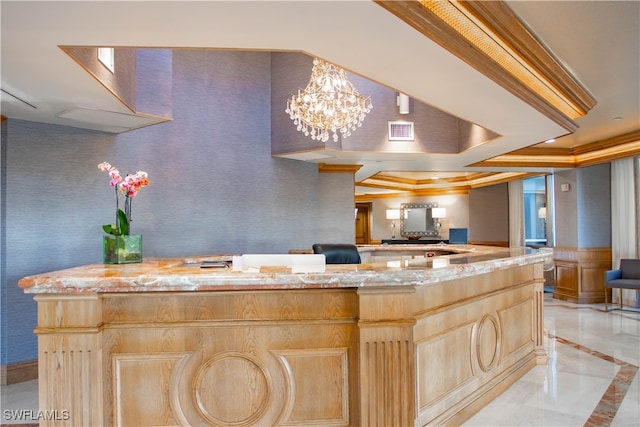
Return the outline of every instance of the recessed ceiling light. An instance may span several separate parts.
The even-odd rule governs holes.
[[[622,120],[622,117],[621,116],[617,116],[613,118],[613,120],[618,121]]]
[[[547,140],[546,139],[545,143],[552,143],[556,141],[556,139],[554,138],[552,138]]]

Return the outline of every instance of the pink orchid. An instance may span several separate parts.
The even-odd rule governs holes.
[[[117,235],[124,234],[129,234],[129,224],[131,220],[131,208],[132,198],[136,196],[142,187],[149,185],[148,174],[143,171],[138,171],[134,174],[129,174],[123,178],[120,174],[119,170],[107,162],[103,162],[98,165],[98,169],[109,174],[110,180],[108,184],[116,189],[116,212],[120,211],[119,204],[118,193],[121,192],[125,198],[123,216],[122,221],[119,220],[120,216],[116,215],[116,222],[115,226],[107,225],[102,227],[106,232]]]

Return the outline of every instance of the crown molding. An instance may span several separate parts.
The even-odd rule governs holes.
[[[334,164],[318,163],[318,172],[323,173],[351,173],[355,174],[363,165],[338,164]]]
[[[514,151],[513,152],[470,165],[476,167],[526,167],[549,168],[571,168],[584,167],[640,155],[640,129],[631,132],[572,148],[530,147]]]
[[[575,119],[583,116],[596,104],[596,100],[588,91],[558,60],[525,25],[513,11],[503,1],[438,1],[420,0],[397,1],[373,0],[378,4],[501,86],[533,107],[568,131],[573,133],[577,128]]]
[[[413,191],[400,191],[389,193],[373,194],[369,193],[365,194],[360,194],[356,193],[354,199],[355,203],[360,203],[371,202],[380,199],[396,198],[417,197],[431,196],[452,195],[463,195],[468,194],[470,188],[467,187],[463,188],[458,188],[454,189],[450,188],[444,189],[428,189]]]
[[[453,178],[443,178],[436,180],[414,180],[392,176],[387,176],[382,173],[377,174],[360,182],[356,183],[356,186],[390,191],[378,194],[373,193],[361,194],[356,193],[355,200],[359,202],[371,201],[376,199],[400,197],[412,197],[460,194],[468,194],[469,190],[508,182],[519,179],[524,179],[545,174],[541,172],[481,172]]]

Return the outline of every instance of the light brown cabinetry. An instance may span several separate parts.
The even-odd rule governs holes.
[[[312,289],[259,289],[183,292],[116,292],[85,294],[37,294],[39,321],[36,331],[39,341],[40,409],[69,411],[69,420],[44,420],[41,425],[157,425],[219,425],[223,426],[266,425],[314,425],[389,426],[457,424],[473,414],[536,364],[546,361],[542,345],[543,263],[516,266],[474,276],[421,285],[400,285],[388,283],[350,288]]]
[[[588,303],[599,303],[604,302],[604,272],[611,269],[611,248],[591,248],[585,249],[565,247],[555,247],[554,252],[555,277],[554,298],[583,304]]]

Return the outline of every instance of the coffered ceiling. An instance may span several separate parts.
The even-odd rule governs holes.
[[[113,119],[121,129],[149,125],[154,121],[129,109],[65,54],[59,46],[156,47],[234,49],[302,52],[334,62],[353,73],[379,83],[468,122],[474,123],[501,135],[490,142],[457,154],[365,152],[300,153],[297,158],[330,167],[354,169],[358,199],[466,191],[471,188],[566,168],[579,167],[640,153],[640,1],[509,1],[504,4],[520,19],[514,22],[488,2],[423,2],[414,1],[376,2],[365,0],[341,1],[169,1],[41,2],[4,0],[0,3],[2,46],[2,115],[10,118],[115,131]],[[79,109],[103,113],[103,123],[75,121],[62,113]],[[470,39],[459,39],[446,28],[466,27],[465,20],[474,23]],[[517,61],[501,64],[505,56],[495,54],[491,38]],[[522,51],[516,43],[527,29],[538,43],[526,42]],[[516,81],[509,77],[519,73],[512,66],[531,74]],[[490,60],[479,66],[476,59],[487,54]],[[569,107],[562,105],[565,94]],[[543,144],[552,137],[556,142]]]

